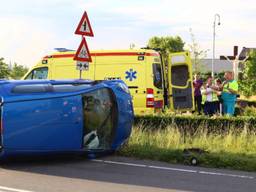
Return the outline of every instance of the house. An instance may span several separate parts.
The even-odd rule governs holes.
[[[243,48],[239,55],[239,60],[243,60],[246,59],[246,58],[249,54],[251,51],[256,51],[256,48],[249,48],[243,47]]]
[[[232,63],[229,61],[228,60],[214,59],[214,72],[217,73],[223,72],[226,71],[230,71],[234,70],[232,68]],[[199,62],[198,67],[198,71],[205,73],[206,72],[211,72],[212,70],[212,59],[208,58],[204,59],[201,59]],[[195,71],[195,67],[193,63],[193,68]]]

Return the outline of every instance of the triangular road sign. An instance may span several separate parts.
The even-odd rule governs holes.
[[[83,38],[75,55],[74,60],[87,62],[91,62],[92,61],[91,57],[86,41],[84,37]]]
[[[75,32],[75,34],[83,35],[88,36],[92,36],[92,37],[94,36],[90,23],[88,16],[86,12],[87,11],[85,11],[81,19]]]

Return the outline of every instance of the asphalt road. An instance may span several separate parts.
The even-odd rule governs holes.
[[[39,159],[26,160],[4,163],[0,164],[0,192],[83,192],[87,191],[92,192],[137,192],[151,192],[155,191],[159,192],[166,191],[199,191],[206,192],[210,191],[215,192],[220,191],[231,192],[235,192],[239,191],[243,192],[256,191],[256,173],[203,168],[187,166],[175,165],[153,161],[139,160],[115,156],[100,158],[93,160],[89,160],[79,157],[60,157],[52,159],[37,160]]]

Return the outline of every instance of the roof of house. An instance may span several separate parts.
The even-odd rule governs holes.
[[[239,55],[239,59],[242,60],[246,58],[246,56],[248,56],[251,50],[252,51],[256,51],[256,48],[249,48],[243,47],[243,48]]]
[[[233,69],[232,63],[230,61],[226,60],[215,59],[214,62],[214,72],[221,73],[219,72],[229,71]],[[203,59],[201,60],[200,61],[199,70],[203,72],[208,72],[212,70],[212,59]]]

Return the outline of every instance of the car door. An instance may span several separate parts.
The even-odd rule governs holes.
[[[40,150],[53,151],[51,150],[63,151],[80,149],[82,146],[82,131],[83,133],[82,125],[82,104],[81,95],[75,96],[52,98],[24,100],[26,101],[7,102],[3,104],[3,148],[11,150],[28,150],[35,151]]]

